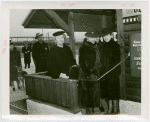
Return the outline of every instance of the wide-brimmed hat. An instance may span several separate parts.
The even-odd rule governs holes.
[[[62,31],[58,31],[54,33],[53,32],[53,36],[59,36],[64,34],[66,32]]]
[[[108,28],[104,28],[102,31],[102,34],[100,35],[104,36],[108,34],[110,34],[114,31],[113,30]]]
[[[36,35],[35,39],[39,38],[38,37],[43,35],[44,34],[36,33]]]
[[[86,35],[84,36],[89,37],[99,37],[99,33],[97,32],[88,32],[84,34]]]

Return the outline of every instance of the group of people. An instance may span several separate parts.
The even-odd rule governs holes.
[[[104,28],[101,33],[95,32],[88,32],[84,35],[87,37],[83,40],[83,44],[79,50],[79,66],[77,65],[70,47],[65,45],[64,42],[65,36],[64,31],[59,31],[54,33],[53,35],[56,41],[56,45],[52,46],[49,51],[48,45],[42,41],[42,34],[37,33],[36,37],[38,40],[33,46],[32,52],[32,56],[36,67],[36,72],[48,71],[48,75],[54,78],[78,79],[79,79],[79,86],[80,90],[79,95],[81,98],[79,103],[81,107],[86,107],[87,113],[94,113],[94,107],[97,105],[93,99],[95,99],[93,94],[95,94],[96,89],[100,89],[97,98],[99,102],[100,111],[104,111],[104,112],[109,114],[113,112],[116,113],[118,112],[118,108],[119,90],[119,84],[120,66],[119,66],[110,72],[106,73],[112,68],[120,62],[120,48],[118,42],[114,41],[111,35],[112,34],[112,30]],[[86,80],[96,81],[99,78],[105,74],[107,74],[99,80],[100,84],[93,87],[91,84],[86,85]]]
[[[18,89],[21,89],[21,85],[24,89],[24,74],[27,74],[27,72],[22,70],[21,58],[21,54],[20,53],[17,49],[18,48],[14,47],[14,44],[10,42],[10,84],[13,88],[13,91],[17,90],[15,88],[14,82],[16,81],[17,83]],[[31,59],[30,55],[31,51],[31,48],[29,47],[27,42],[25,42],[25,44],[23,48],[22,47],[22,52],[24,55],[24,59],[25,69],[27,68],[27,64],[29,69],[30,67]],[[22,83],[22,85],[19,84]]]
[[[118,112],[118,108],[119,90],[119,84],[120,66],[116,67],[115,69],[108,73],[107,72],[113,68],[117,64],[120,62],[120,48],[118,42],[114,41],[111,35],[112,34],[112,30],[104,28],[101,33],[97,32],[88,32],[84,35],[87,37],[83,40],[83,44],[79,50],[79,65],[76,64],[76,61],[70,48],[70,47],[64,44],[64,40],[66,35],[64,31],[60,31],[53,33],[56,41],[56,45],[52,46],[49,50],[48,44],[43,41],[42,38],[43,34],[37,33],[35,38],[38,41],[33,45],[32,50],[32,56],[36,69],[36,73],[41,72],[48,71],[48,75],[54,78],[78,79],[79,79],[79,84],[78,84],[80,100],[79,105],[86,108],[87,113],[92,114],[94,111],[94,107],[99,106],[99,110],[109,114],[111,114],[113,109],[114,114]],[[103,77],[99,80],[99,84],[94,85],[86,84],[86,80],[88,83],[88,80],[93,81],[92,84],[100,78],[102,75]],[[29,50],[26,46],[23,50],[24,54],[27,55]],[[21,61],[19,60],[15,64],[19,67],[21,65]],[[9,58],[11,59],[10,63],[14,63],[12,62],[16,60]],[[27,64],[29,68],[31,66],[27,63],[26,63],[25,68]],[[18,58],[20,58],[18,53],[16,53],[16,57],[18,54]],[[96,94],[96,89],[99,89]],[[10,66],[15,67],[15,65]],[[26,62],[31,62],[30,61],[26,61]],[[99,101],[96,103],[94,102]]]
[[[43,34],[37,33],[35,38],[38,40],[33,46],[32,51],[32,55],[34,63],[36,67],[36,73],[41,72],[48,71],[48,75],[52,77],[53,78],[64,78],[77,79],[78,77],[78,68],[76,64],[76,60],[75,60],[72,52],[70,48],[71,47],[66,46],[64,43],[65,36],[64,31],[60,31],[56,32],[52,35],[54,36],[56,41],[56,45],[52,46],[49,51],[48,44],[43,41],[42,38]]]
[[[100,106],[99,107],[100,111],[106,113],[104,114],[118,113],[118,109],[119,89],[119,77],[121,69],[120,66],[116,67],[115,69],[110,72],[109,71],[120,62],[120,48],[119,44],[115,41],[113,39],[111,35],[112,34],[112,30],[111,30],[104,28],[101,34],[94,32],[85,34],[86,37],[83,43],[83,45],[79,50],[79,63],[81,72],[79,76],[79,80],[81,81],[81,89],[82,89],[79,94],[80,95],[81,95],[80,101],[80,105],[86,107],[87,110],[90,114],[94,112],[94,107]],[[98,79],[100,83],[96,85],[96,81],[94,84],[85,82],[87,78],[94,81]],[[96,96],[97,93],[99,90],[99,96]],[[97,98],[99,100],[94,100]]]

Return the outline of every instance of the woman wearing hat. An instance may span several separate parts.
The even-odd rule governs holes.
[[[86,108],[86,112],[90,114],[91,114],[94,112],[94,108],[99,107],[99,87],[98,89],[99,85],[94,81],[97,81],[97,79],[100,75],[100,70],[101,66],[100,61],[100,55],[99,50],[97,46],[96,41],[99,37],[99,33],[93,32],[89,32],[85,34],[86,38],[84,40],[83,45],[79,50],[79,60],[80,70],[79,81],[80,79],[79,86],[79,103],[81,107]],[[88,81],[89,80],[91,81]]]
[[[25,45],[22,49],[22,53],[24,53],[24,58],[25,68],[26,70],[27,64],[29,69],[30,67],[31,59],[30,55],[31,51],[30,47],[28,46],[28,42],[25,42]]]
[[[66,32],[62,31],[57,31],[59,32],[56,32],[52,35],[54,36],[56,41],[56,45],[52,46],[49,52],[48,57],[48,74],[53,78],[63,78],[78,79],[78,69],[76,64],[76,60],[74,59],[73,54],[70,48],[71,47],[66,46],[64,43],[65,34],[64,33]]]
[[[110,114],[113,109],[116,114],[117,110],[118,112],[117,101],[119,98],[119,80],[120,70],[120,66],[119,66],[113,70],[105,76],[103,78],[101,81],[100,89],[101,91],[101,98],[103,98],[103,99],[107,98],[109,102],[109,108],[108,113]],[[102,48],[101,57],[101,62],[103,66],[102,69],[102,75],[109,71],[112,68],[117,64],[120,62],[120,47],[118,43],[113,40],[111,36],[112,30],[105,28],[102,31],[103,36],[104,40]],[[113,105],[114,106],[114,110],[113,107]]]

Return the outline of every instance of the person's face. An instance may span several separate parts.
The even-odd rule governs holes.
[[[57,36],[55,37],[57,45],[63,45],[64,43],[64,35],[59,35],[61,36]]]
[[[42,36],[39,36],[38,39],[39,42],[42,42],[43,41]]]
[[[104,38],[105,42],[109,42],[111,39],[111,35],[109,34],[105,35]]]
[[[96,41],[96,38],[91,37],[87,37],[87,41],[92,43],[93,45]]]

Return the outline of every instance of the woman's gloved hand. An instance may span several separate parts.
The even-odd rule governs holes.
[[[61,73],[60,75],[60,79],[61,78],[69,79],[69,76],[65,75],[67,74]]]

